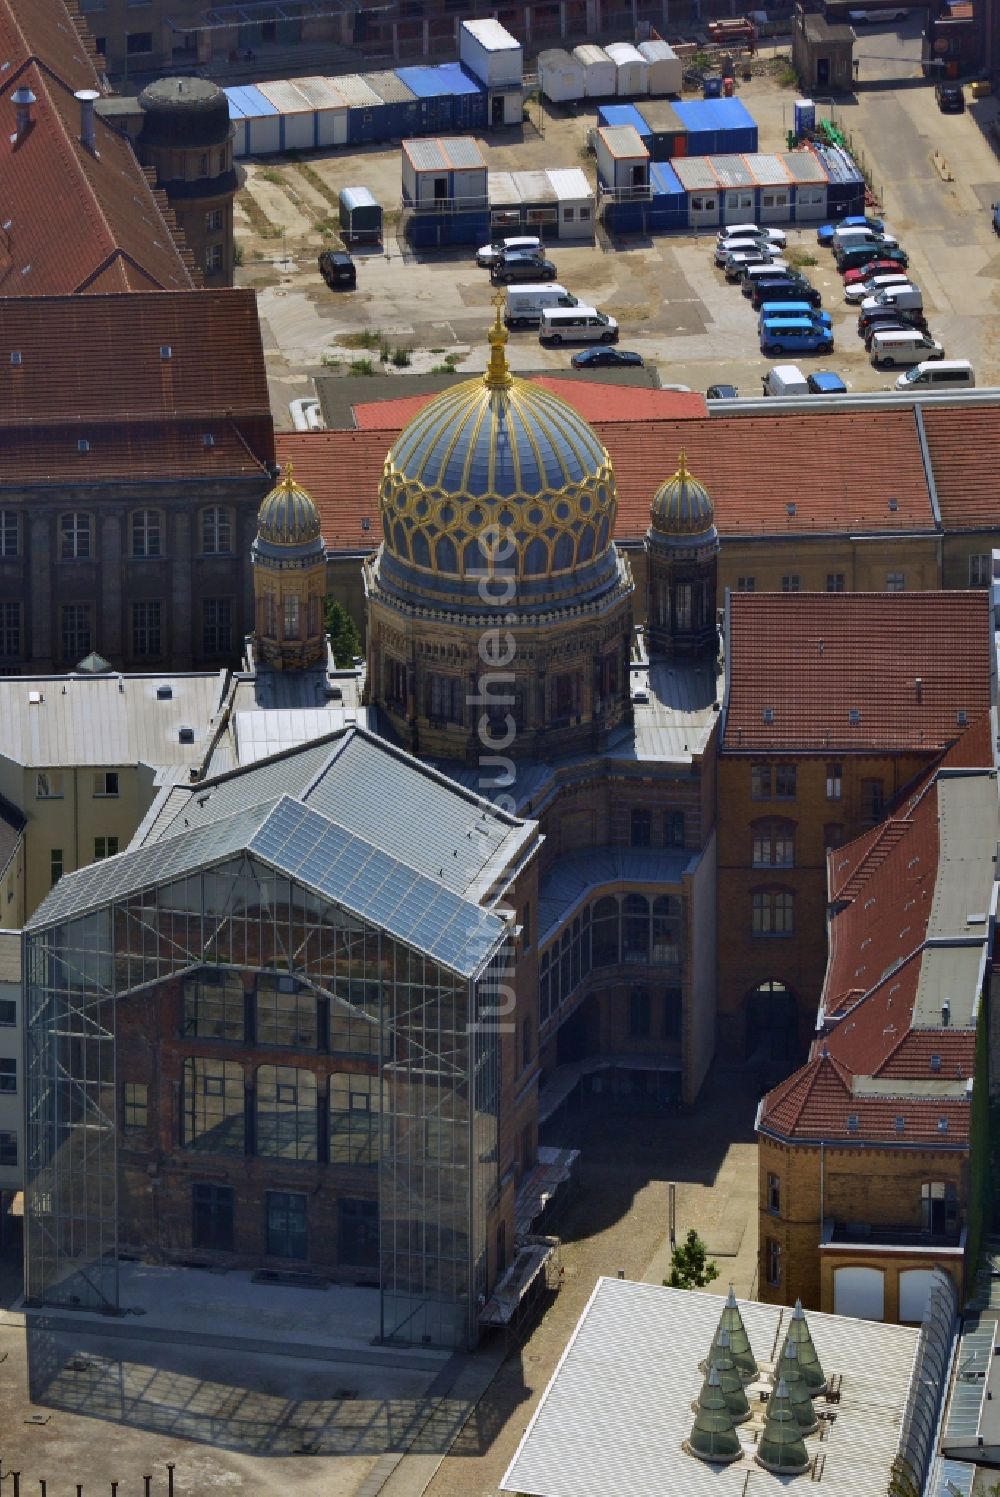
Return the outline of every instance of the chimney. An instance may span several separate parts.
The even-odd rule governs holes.
[[[96,154],[95,109],[95,102],[100,96],[97,91],[90,89],[80,89],[73,95],[80,103],[80,142],[91,154]]]
[[[22,86],[15,91],[12,96],[16,111],[15,120],[15,132],[10,141],[15,143],[23,139],[27,134],[32,122],[31,108],[37,102],[36,97],[28,86]]]
[[[941,1007],[941,1019],[942,1027],[946,1027],[950,1026],[951,1007],[949,999],[945,998],[942,1002]]]

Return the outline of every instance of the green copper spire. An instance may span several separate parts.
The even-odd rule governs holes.
[[[790,1405],[786,1383],[781,1379],[778,1383],[769,1401],[764,1427],[755,1454],[756,1461],[767,1470],[782,1475],[797,1475],[808,1469],[810,1461],[797,1421]]]
[[[752,1352],[732,1284],[730,1284],[729,1291],[708,1357],[701,1365],[704,1372],[716,1358],[720,1333],[724,1330],[728,1333],[730,1354],[744,1384],[751,1382],[758,1374],[758,1367]]]
[[[790,1404],[802,1435],[813,1433],[818,1426],[818,1421],[807,1386],[802,1375],[798,1362],[796,1343],[786,1340],[782,1355],[775,1370],[775,1382],[783,1381],[786,1387]]]
[[[721,1464],[729,1464],[741,1458],[742,1450],[721,1384],[719,1369],[712,1363],[700,1395],[694,1406],[695,1417],[690,1436],[684,1447],[689,1453],[706,1462]]]
[[[718,1372],[720,1383],[727,1407],[735,1423],[740,1423],[750,1418],[750,1409],[741,1377],[731,1353],[729,1332],[723,1327],[718,1333],[716,1340],[716,1349],[713,1365]]]
[[[810,1330],[799,1299],[797,1299],[789,1324],[782,1353],[783,1358],[785,1348],[791,1343],[796,1344],[799,1371],[812,1397],[817,1397],[826,1391],[827,1381],[812,1339]]]

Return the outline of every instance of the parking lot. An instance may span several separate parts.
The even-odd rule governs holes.
[[[239,279],[258,288],[268,350],[275,418],[289,426],[288,401],[312,393],[312,375],[367,372],[364,336],[376,331],[389,351],[403,350],[397,365],[374,358],[375,369],[427,371],[448,358],[460,370],[477,371],[486,362],[485,327],[492,317],[490,276],[475,265],[472,251],[414,255],[396,240],[394,207],[399,203],[399,148],[309,156],[303,164],[280,159],[246,165],[246,193],[237,223],[245,259]],[[996,292],[1000,245],[992,229],[989,205],[1000,193],[1000,172],[983,127],[999,110],[994,99],[973,103],[964,115],[941,115],[930,84],[919,77],[919,20],[914,16],[904,23],[868,27],[859,36],[860,84],[854,99],[836,105],[836,120],[865,154],[884,201],[884,219],[909,254],[912,277],[922,290],[929,331],[944,344],[946,357],[971,359],[979,386],[1000,383],[1000,305]],[[742,394],[756,395],[770,363],[758,350],[757,320],[748,303],[713,264],[714,231],[611,242],[601,233],[595,245],[548,245],[560,282],[581,299],[616,317],[621,326],[620,348],[636,350],[657,367],[661,381],[703,390],[719,380],[735,383]],[[788,230],[788,248],[817,260],[802,266],[833,318],[834,353],[796,356],[804,369],[836,369],[854,391],[888,389],[894,376],[870,366],[830,251],[818,248],[812,228]],[[316,256],[329,238],[340,187],[367,184],[389,211],[384,252],[359,253],[357,291],[330,291],[317,275]],[[482,141],[491,170],[580,165],[593,179],[593,161],[584,148],[593,114],[561,115],[532,107],[532,124]],[[770,77],[740,86],[740,97],[759,124],[761,150],[782,149],[795,95]],[[510,362],[518,370],[566,368],[572,350],[542,348],[532,331],[511,335]]]

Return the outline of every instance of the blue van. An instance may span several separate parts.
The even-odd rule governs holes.
[[[760,349],[763,354],[768,355],[786,352],[830,352],[833,347],[833,329],[814,323],[811,318],[803,317],[787,321],[765,319],[760,331]]]
[[[764,322],[770,319],[779,319],[783,321],[798,318],[805,318],[828,328],[832,328],[832,318],[830,313],[821,309],[813,309],[808,302],[775,302],[765,302],[761,307],[758,322],[758,332],[763,329]]]

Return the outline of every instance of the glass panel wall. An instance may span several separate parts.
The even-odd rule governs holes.
[[[543,1025],[572,997],[594,970],[614,967],[646,965],[665,969],[679,978],[683,957],[682,945],[683,909],[680,897],[664,895],[653,898],[636,892],[603,896],[587,905],[541,954],[539,962],[540,1021]]]

